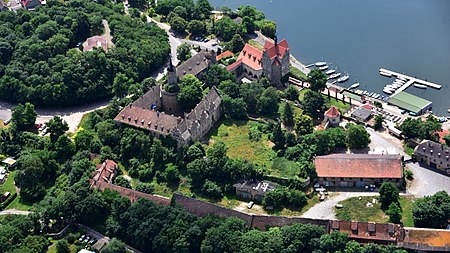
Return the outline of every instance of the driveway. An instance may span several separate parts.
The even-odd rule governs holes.
[[[426,168],[422,167],[417,163],[409,163],[405,166],[409,169],[414,173],[414,179],[411,184],[407,190],[407,194],[408,193],[417,197],[422,197],[432,195],[439,191],[443,190],[450,194],[450,177],[438,173]]]
[[[14,209],[10,209],[8,210],[0,211],[0,215],[27,215],[31,213],[30,211],[23,211]]]
[[[334,211],[334,206],[338,203],[349,198],[363,196],[376,196],[380,195],[376,192],[330,192],[331,196],[327,197],[327,199],[315,205],[303,214],[301,217],[315,219],[336,219]]]

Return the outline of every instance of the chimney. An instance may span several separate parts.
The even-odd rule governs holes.
[[[438,153],[438,157],[440,158],[441,157],[441,153]]]
[[[126,118],[125,117],[124,113],[123,115],[122,113],[122,119]]]
[[[446,160],[449,161],[449,156],[446,156]]]

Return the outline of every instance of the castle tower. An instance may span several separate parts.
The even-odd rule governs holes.
[[[177,85],[177,75],[176,68],[173,66],[172,61],[171,55],[170,54],[169,61],[169,65],[167,69],[168,73],[167,75],[168,85]]]

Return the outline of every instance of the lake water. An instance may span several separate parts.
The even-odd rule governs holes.
[[[379,75],[378,69],[382,67],[442,85],[442,90],[437,90],[430,88],[423,90],[411,86],[406,91],[432,101],[434,112],[439,115],[450,115],[446,112],[450,105],[450,1],[446,0],[311,0],[209,0],[215,6],[227,6],[234,9],[243,4],[252,5],[263,11],[269,19],[276,21],[278,25],[278,39],[286,38],[290,46],[292,54],[303,63],[308,64],[324,59],[342,72],[348,72],[352,78],[346,83],[346,87],[357,81],[361,83],[360,88],[381,93],[384,85],[393,81]]]

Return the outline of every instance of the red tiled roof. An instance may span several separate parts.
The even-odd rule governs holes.
[[[269,56],[271,60],[272,59],[277,56],[279,57],[283,57],[285,53],[289,48],[287,41],[285,39],[275,45],[273,42],[267,40],[264,46],[264,51],[268,51],[267,52]]]
[[[324,115],[330,118],[336,118],[340,116],[340,113],[335,106],[333,106],[328,110],[326,111]]]
[[[101,164],[97,165],[97,170],[93,179],[96,181],[100,181],[108,183],[111,183],[113,178],[115,174],[115,172],[118,167],[117,163],[116,163],[112,160],[106,160]]]
[[[365,104],[367,105],[362,106],[365,108],[369,110],[372,110],[373,108],[373,106],[369,105]]]
[[[238,61],[240,60],[244,64],[255,70],[259,70],[262,69],[261,65],[262,55],[262,51],[254,47],[249,44],[246,44],[240,54],[239,53]]]
[[[176,127],[181,119],[181,118],[163,113],[130,105],[126,107],[115,117],[115,121],[157,133],[157,134],[168,135],[172,129]]]
[[[445,144],[445,142],[444,137],[450,134],[450,132],[446,130],[442,130],[442,131],[435,132],[439,135],[439,142]]]
[[[233,70],[241,64],[242,64],[242,60],[239,60],[237,61],[232,64],[226,67],[228,68],[225,68],[229,71],[232,71]]]
[[[333,155],[319,156],[315,158],[315,165],[318,177],[357,178],[402,178],[402,164],[400,155],[388,155],[366,154],[331,154]]]
[[[234,53],[228,50],[222,53],[217,56],[216,55],[216,60],[218,61],[222,59],[222,58],[226,58],[229,57],[234,56]]]
[[[93,49],[95,47],[102,47],[105,52],[109,51],[108,50],[107,42],[106,39],[102,36],[93,36],[87,39],[87,46],[83,48],[83,51],[89,51]]]

